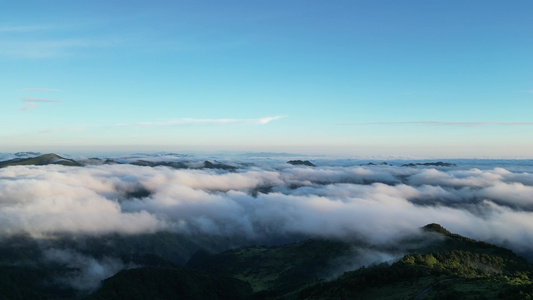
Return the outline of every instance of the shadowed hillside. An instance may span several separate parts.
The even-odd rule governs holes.
[[[436,223],[422,227],[422,234],[401,241],[396,247],[404,254],[384,259],[383,253],[395,253],[392,244],[385,249],[369,246],[362,242],[319,239],[312,239],[274,247],[260,246],[241,247],[216,254],[210,254],[229,242],[215,239],[196,240],[169,233],[148,234],[127,237],[111,236],[101,238],[38,240],[23,236],[4,239],[0,247],[0,299],[80,299],[91,290],[77,290],[76,286],[87,285],[91,272],[105,266],[105,262],[119,265],[88,299],[330,299],[531,299],[533,268],[525,259],[504,248],[451,233]],[[77,257],[90,263],[87,269],[80,269],[68,263],[64,256]],[[190,257],[185,269],[179,265]],[[65,285],[66,281],[71,281],[78,285]],[[99,284],[96,280],[93,290]]]
[[[245,299],[249,297],[251,293],[251,288],[248,284],[240,280],[224,276],[214,275],[197,271],[179,268],[170,269],[162,268],[137,268],[139,269],[123,270],[113,277],[103,281],[103,287],[93,295],[85,299],[88,300],[126,299],[133,300],[183,299],[198,300],[211,300],[215,299],[224,300],[234,300]]]
[[[432,241],[425,244],[419,240],[417,244],[426,246],[414,248],[394,263],[371,264],[361,268],[346,272],[331,280],[331,270],[336,266],[334,262],[348,262],[347,258],[357,259],[358,252],[354,251],[355,244],[341,241],[321,240],[308,240],[276,247],[244,247],[213,255],[202,252],[195,254],[186,266],[215,275],[204,283],[202,290],[217,291],[220,284],[217,280],[230,277],[246,282],[255,294],[248,295],[248,287],[239,293],[232,289],[234,300],[245,295],[249,299],[450,299],[530,299],[533,286],[532,280],[533,268],[525,259],[516,255],[510,250],[470,239],[450,232],[438,224],[431,224],[422,228],[424,238]],[[152,272],[158,274],[158,269],[138,270],[136,274],[126,276],[124,271],[106,281],[97,295],[107,295],[106,297],[93,299],[124,299],[110,291],[112,282],[112,288],[132,286],[142,290],[152,290],[156,281],[166,281],[168,277],[155,275],[158,280],[139,281],[136,276],[147,276],[144,272]],[[169,276],[168,283],[158,283],[158,292],[161,287],[188,284],[187,278]],[[193,285],[189,285],[186,290],[193,289]],[[170,270],[161,270],[163,275]]]

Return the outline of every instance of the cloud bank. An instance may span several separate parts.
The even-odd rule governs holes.
[[[343,272],[374,261],[386,261],[399,257],[406,246],[400,240],[411,234],[419,234],[419,228],[429,223],[439,223],[449,230],[472,238],[491,242],[524,254],[533,252],[533,173],[512,172],[502,168],[464,170],[385,166],[341,166],[335,161],[332,166],[306,167],[289,165],[281,161],[240,164],[241,168],[234,172],[212,169],[176,169],[125,164],[70,167],[57,165],[39,166],[14,166],[0,169],[0,239],[21,236],[30,236],[41,242],[41,262],[64,265],[66,272],[55,280],[81,291],[93,290],[104,279],[124,268],[133,267],[118,257],[97,255],[85,252],[83,245],[71,248],[66,244],[53,244],[56,237],[82,241],[86,238],[119,235],[125,236],[166,231],[193,237],[213,235],[229,240],[240,238],[259,243],[266,241],[290,241],[295,238],[319,237],[364,240],[372,250],[361,249],[349,265],[343,260],[339,262],[339,270]],[[397,252],[379,251],[396,245]]]
[[[390,243],[428,223],[439,223],[454,232],[506,246],[520,252],[533,250],[533,174],[511,172],[501,168],[483,171],[478,169],[446,171],[428,168],[424,169],[395,167],[325,167],[313,168],[285,166],[270,169],[253,167],[235,172],[216,170],[178,170],[165,167],[145,167],[130,165],[103,165],[78,168],[49,165],[40,167],[30,166],[9,167],[0,170],[0,235],[27,234],[38,237],[58,234],[76,235],[83,234],[98,235],[111,233],[130,234],[169,231],[191,234],[212,234],[226,236],[243,236],[253,239],[297,235],[347,238],[356,236],[378,246]]]

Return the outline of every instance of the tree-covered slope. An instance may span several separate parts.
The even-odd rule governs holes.
[[[270,291],[270,294],[290,291],[327,276],[332,268],[333,259],[349,254],[351,250],[350,244],[339,241],[325,240],[308,240],[276,247],[245,247],[228,251],[215,255],[207,255],[199,253],[192,257],[186,266],[190,268],[195,268],[217,274],[222,274],[240,279],[250,283],[255,292]]]
[[[111,259],[120,262],[123,270],[103,281],[101,287],[87,298],[90,299],[349,299],[531,299],[533,288],[533,267],[523,258],[506,249],[451,233],[437,224],[431,224],[422,228],[424,233],[383,249],[373,248],[361,242],[336,240],[312,239],[274,247],[260,246],[241,247],[215,254],[209,254],[232,243],[207,237],[203,240],[196,240],[172,233],[162,233],[128,236],[87,237],[83,239],[70,239],[38,240],[23,236],[4,239],[0,245],[0,299],[78,299],[89,293],[64,284],[67,279],[83,279],[84,271],[56,255],[71,256],[103,264]],[[392,261],[385,259],[371,261],[369,254],[381,252],[392,253],[394,246],[404,252]],[[179,265],[197,249],[203,249],[191,257],[185,268]],[[359,268],[364,260],[365,267]]]
[[[98,292],[85,299],[90,300],[105,300],[118,299],[139,300],[178,299],[201,300],[234,300],[245,299],[249,297],[252,291],[249,284],[234,278],[219,275],[215,275],[193,270],[180,268],[155,268],[147,267],[145,268],[140,268],[124,270],[112,277],[103,281],[102,287]]]
[[[456,234],[452,234],[437,224],[431,224],[423,228],[428,232],[440,235],[444,238],[443,243],[423,248],[406,255],[400,260],[388,267],[365,268],[345,273],[334,281],[318,283],[301,291],[293,299],[453,299],[531,299],[533,286],[533,267],[522,257],[515,255],[512,251],[483,242],[476,241]]]
[[[187,266],[197,268],[217,274],[223,274],[244,280],[253,286],[255,299],[416,299],[458,299],[529,299],[532,289],[533,267],[523,258],[504,248],[451,233],[437,224],[429,224],[421,229],[426,234],[404,242],[414,245],[406,250],[407,254],[392,264],[384,263],[365,267],[347,272],[332,281],[327,275],[335,265],[331,262],[347,261],[348,257],[357,258],[353,250],[356,245],[341,241],[319,240],[309,240],[277,247],[245,247],[210,256],[198,254],[191,259]]]
[[[186,262],[192,254],[200,250],[211,252],[219,252],[235,246],[236,241],[229,240],[214,236],[202,236],[195,238],[189,236],[166,232],[160,232],[151,234],[125,235],[112,234],[98,237],[94,236],[76,237],[68,236],[49,238],[37,238],[25,235],[17,235],[0,239],[0,299],[76,299],[88,294],[92,289],[97,287],[100,280],[117,272],[122,268],[145,267],[164,268],[178,268]]]

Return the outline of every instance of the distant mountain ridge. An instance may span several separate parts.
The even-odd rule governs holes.
[[[313,167],[315,167],[317,166],[308,160],[303,161],[301,160],[291,160],[286,163],[293,165],[301,165]]]
[[[424,166],[428,166],[447,167],[452,167],[457,166],[457,165],[453,163],[449,163],[440,161],[436,162],[432,162],[420,163],[413,163],[403,164],[402,167],[409,167]]]
[[[11,166],[32,165],[38,166],[55,164],[67,166],[81,166],[97,164],[119,164],[121,163],[111,159],[90,158],[80,162],[73,159],[66,158],[53,153],[46,154],[28,158],[22,158],[25,156],[29,156],[39,153],[33,152],[19,152],[14,155],[23,156],[20,158],[16,158],[4,161],[0,161],[0,168]],[[219,169],[227,171],[233,171],[237,170],[237,167],[215,161],[213,162],[209,161],[205,161],[201,164],[197,166],[189,166],[186,162],[178,161],[158,161],[136,160],[125,164],[154,167],[159,166],[165,166],[177,169]]]
[[[11,166],[26,165],[38,165],[36,166],[55,164],[69,166],[82,166],[82,164],[72,159],[65,158],[53,153],[49,153],[35,157],[27,158],[17,158],[5,161],[0,161],[0,168]]]
[[[233,172],[253,164],[245,161],[239,162],[238,159],[232,162],[221,162],[212,157],[207,160],[203,158],[194,159],[192,155],[188,154],[170,153],[165,152],[152,154],[139,153],[118,158],[94,157],[76,159],[66,158],[54,153],[42,154],[38,152],[31,152],[4,153],[0,158],[0,168],[19,165],[45,165],[56,164],[70,166],[103,165],[114,164],[127,164],[152,167],[163,166],[169,167],[175,169],[218,169]],[[436,162],[409,162],[397,166],[406,167],[456,167],[458,164],[447,162],[438,161]],[[299,160],[288,160],[286,163],[295,166],[317,167],[314,163],[308,160]],[[369,162],[358,165],[366,167],[383,166],[395,166],[386,162]]]

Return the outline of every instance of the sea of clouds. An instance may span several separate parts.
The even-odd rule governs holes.
[[[272,238],[293,236],[347,238],[355,237],[375,246],[393,245],[409,234],[416,234],[423,225],[437,222],[452,232],[507,247],[519,253],[533,252],[533,172],[510,170],[496,166],[479,168],[449,167],[445,168],[386,166],[363,166],[324,160],[316,167],[294,166],[281,161],[264,160],[259,163],[233,164],[240,167],[235,171],[200,169],[174,169],[167,167],[152,167],[123,164],[70,167],[57,165],[39,166],[14,166],[0,169],[0,237],[24,234],[39,238],[56,236],[101,235],[116,233],[125,235],[168,231],[191,235],[241,236],[251,240],[267,240]],[[47,252],[47,258],[71,257],[73,261],[83,261],[79,254],[68,252]],[[120,269],[122,263],[113,261],[113,271]]]
[[[252,238],[260,238],[272,235],[295,234],[343,237],[357,235],[377,244],[393,240],[407,232],[412,232],[429,223],[439,223],[451,231],[509,247],[521,252],[533,250],[533,173],[513,172],[498,167],[486,170],[475,169],[406,167],[394,166],[304,167],[278,163],[272,166],[258,165],[242,168],[237,171],[177,169],[165,167],[145,167],[126,164],[68,167],[56,165],[40,166],[17,166],[0,169],[0,235],[27,233],[33,236],[46,236],[56,234],[150,233],[163,230],[194,234],[242,235]]]

